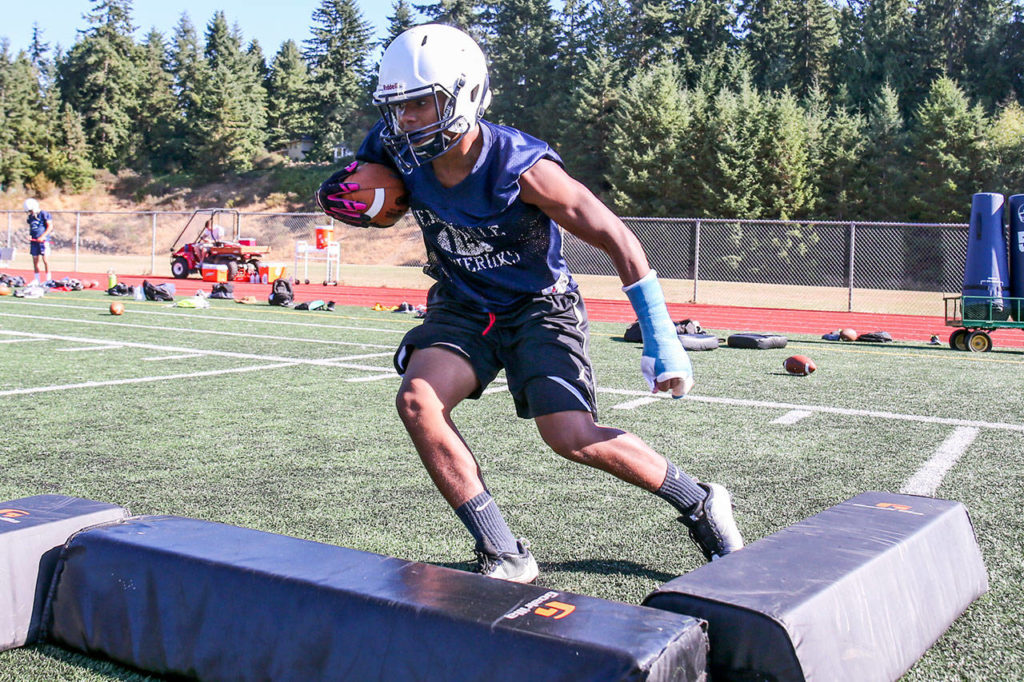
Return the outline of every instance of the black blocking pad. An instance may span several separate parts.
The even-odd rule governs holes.
[[[36,642],[46,595],[49,589],[60,549],[74,533],[86,527],[121,519],[128,515],[126,510],[116,505],[60,495],[40,495],[0,502],[0,651]]]
[[[731,334],[727,339],[727,345],[732,348],[755,349],[764,349],[783,348],[787,345],[788,340],[785,336],[769,334],[743,333]]]
[[[959,502],[869,491],[775,533],[721,559],[664,584],[645,599],[644,605],[707,619],[711,647],[709,668],[715,680],[834,681],[895,680],[908,670],[962,612],[988,589],[987,575],[966,509]]]
[[[702,680],[706,674],[706,636],[702,622],[688,616],[533,586],[515,584],[461,571],[232,526],[173,516],[148,516],[78,534],[65,548],[50,603],[50,639],[63,646],[106,657],[147,671],[207,679],[264,680],[548,680]]]

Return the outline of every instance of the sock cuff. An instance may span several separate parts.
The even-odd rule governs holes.
[[[456,508],[455,513],[473,536],[476,542],[477,548],[491,555],[506,553],[518,553],[518,548],[516,539],[508,527],[501,513],[489,492],[485,490]]]
[[[707,496],[707,492],[697,484],[696,480],[678,469],[672,462],[668,460],[668,467],[665,479],[661,487],[654,493],[671,504],[682,514],[686,514]]]

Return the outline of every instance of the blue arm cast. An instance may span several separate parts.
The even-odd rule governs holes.
[[[687,385],[684,391],[674,393],[674,397],[682,397],[692,384],[693,371],[691,363],[677,336],[674,324],[669,316],[663,292],[655,271],[651,270],[648,274],[636,282],[623,288],[637,315],[643,337],[643,352],[641,371],[653,392],[657,382],[677,377],[682,378]]]

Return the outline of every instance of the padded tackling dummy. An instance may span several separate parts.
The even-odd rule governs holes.
[[[713,350],[719,348],[719,341],[717,336],[713,334],[701,333],[693,334],[679,334],[678,338],[686,351],[698,351]]]
[[[830,682],[898,679],[942,634],[954,619],[988,588],[987,575],[967,512],[960,503],[930,498],[869,491],[775,533],[721,559],[662,585],[644,600],[646,605],[707,619],[711,647],[709,668],[713,679],[774,681],[807,680]]]
[[[788,340],[785,336],[769,334],[743,333],[731,334],[727,339],[727,345],[732,348],[755,349],[763,349],[784,348],[787,344]]]
[[[483,577],[475,574],[258,531],[180,517],[149,516],[77,534],[66,546],[48,611],[51,639],[62,646],[104,656],[153,673],[211,679],[296,681],[349,679],[356,680],[454,679],[507,680],[705,680],[707,641],[702,622],[689,616]]]
[[[0,503],[0,651],[36,642],[38,638],[45,598],[50,586],[60,549],[73,534],[89,526],[122,519],[127,516],[126,510],[115,505],[59,495],[39,495]]]

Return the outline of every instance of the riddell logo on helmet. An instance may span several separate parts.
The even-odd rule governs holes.
[[[27,511],[15,509],[0,509],[0,520],[9,523],[16,524],[20,523],[17,519],[31,514]]]
[[[396,92],[402,89],[404,89],[401,84],[397,83],[392,83],[379,86],[379,90],[385,92]]]

